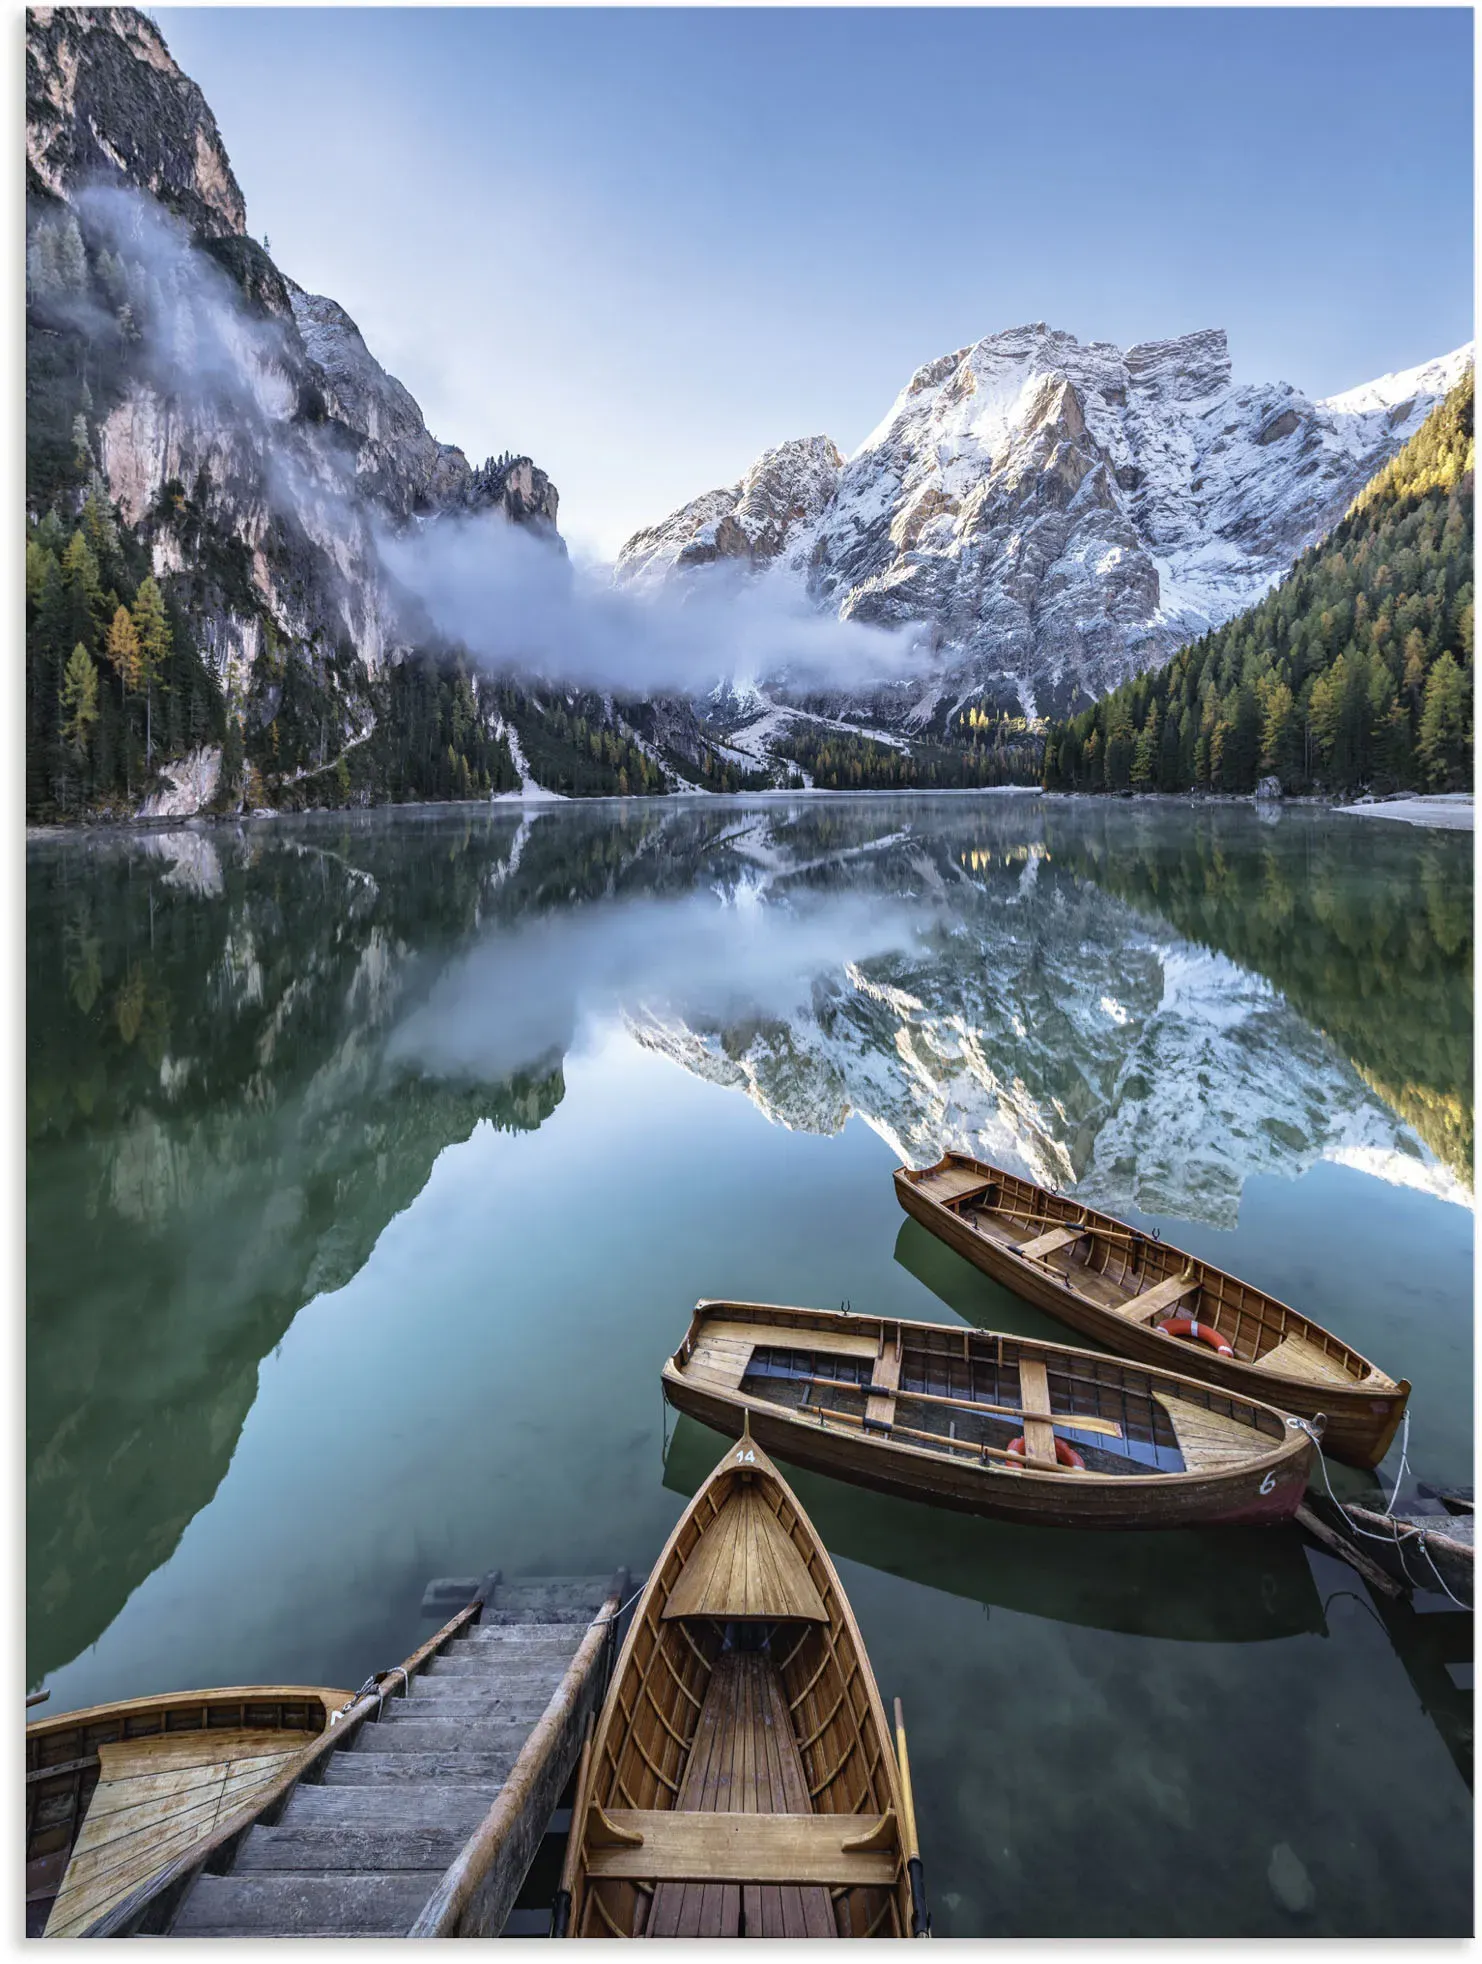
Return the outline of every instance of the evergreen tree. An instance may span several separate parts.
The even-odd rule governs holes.
[[[99,714],[97,671],[86,648],[79,642],[74,648],[65,669],[60,695],[63,740],[80,756],[87,750]]]
[[[152,714],[154,693],[160,685],[173,648],[172,636],[159,587],[152,576],[141,581],[132,610],[132,618],[139,645],[139,685],[143,688],[146,704],[146,766],[152,766]]]

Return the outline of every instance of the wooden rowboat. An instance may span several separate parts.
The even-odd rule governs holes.
[[[1373,1468],[1385,1457],[1405,1410],[1411,1384],[1392,1379],[1328,1330],[1257,1288],[1113,1217],[966,1155],[949,1153],[929,1169],[896,1169],[895,1191],[906,1212],[986,1273],[1042,1310],[1122,1354],[1194,1377],[1309,1419],[1324,1418],[1323,1451],[1356,1467]],[[1212,1348],[1204,1336],[1170,1333],[1169,1322],[1213,1333],[1231,1354]]]
[[[650,1573],[582,1765],[563,1881],[571,1936],[817,1937],[924,1934],[927,1929],[902,1727],[894,1746],[860,1633],[831,1562],[789,1487],[744,1427],[687,1508]]]
[[[776,1305],[701,1301],[680,1347],[662,1369],[664,1396],[675,1407],[732,1436],[748,1424],[755,1438],[787,1461],[887,1492],[1011,1520],[1067,1527],[1138,1528],[1280,1521],[1301,1505],[1315,1442],[1306,1425],[1263,1404],[1184,1378],[1095,1353],[975,1330]]]
[[[270,1686],[229,1688],[136,1699],[48,1717],[27,1725],[27,1934],[76,1936],[111,1907],[237,1815],[250,1811],[256,1799],[329,1726],[331,1714],[350,1702],[354,1694],[332,1689]]]

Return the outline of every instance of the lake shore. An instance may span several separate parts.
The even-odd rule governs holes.
[[[1391,800],[1333,807],[1346,815],[1386,819],[1443,830],[1474,831],[1474,797],[1466,793],[1409,796]]]

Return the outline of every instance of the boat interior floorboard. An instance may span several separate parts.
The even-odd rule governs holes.
[[[676,1806],[685,1811],[811,1814],[804,1771],[780,1680],[772,1660],[760,1651],[726,1651],[718,1658],[710,1677]],[[836,1937],[838,1933],[828,1887],[688,1882],[660,1882],[654,1892],[643,1934],[656,1937]]]

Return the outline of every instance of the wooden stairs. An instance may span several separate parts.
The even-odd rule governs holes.
[[[209,1860],[125,1926],[91,1932],[182,1937],[333,1937],[500,1934],[575,1766],[586,1721],[599,1705],[615,1650],[615,1620],[594,1637],[558,1716],[552,1706],[598,1616],[622,1600],[627,1576],[552,1578],[507,1585],[488,1577],[481,1597],[359,1702],[319,1757]]]

